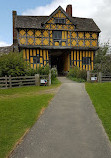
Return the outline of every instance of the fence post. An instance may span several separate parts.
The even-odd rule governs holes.
[[[90,71],[87,71],[87,82],[90,82]]]
[[[5,86],[7,89],[7,75],[5,75]]]
[[[48,75],[49,79],[48,85],[50,86],[51,84],[51,70],[49,70],[49,77]]]
[[[38,86],[40,85],[40,75],[39,74],[35,74],[35,85]]]
[[[11,75],[9,75],[9,87],[12,88],[11,77]]]
[[[98,82],[102,82],[102,73],[100,71],[98,77]]]

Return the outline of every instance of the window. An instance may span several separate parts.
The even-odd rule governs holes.
[[[40,59],[38,53],[37,56],[33,57],[33,63],[35,64],[39,63],[38,64],[40,63]]]
[[[61,39],[62,39],[62,31],[53,31],[53,39],[58,39],[56,40]]]
[[[66,22],[67,21],[63,18],[55,18],[55,23],[58,24],[65,24]]]
[[[90,65],[91,63],[91,57],[83,57],[82,60],[82,64],[85,65]]]

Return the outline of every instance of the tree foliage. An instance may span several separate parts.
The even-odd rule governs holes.
[[[18,76],[25,75],[25,74],[27,67],[26,63],[23,58],[22,53],[15,52],[11,52],[8,54],[2,54],[0,57],[0,76],[6,76],[4,75],[10,76],[8,75],[14,76]]]
[[[104,45],[100,47],[96,53],[94,61],[94,71],[97,72],[107,73],[111,73],[111,55],[107,55],[108,49],[109,49],[109,45],[108,44],[104,44]]]

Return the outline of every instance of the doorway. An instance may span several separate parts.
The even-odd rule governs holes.
[[[68,52],[64,50],[52,50],[50,53],[50,57],[51,63],[50,61],[51,67],[51,68],[56,67],[58,72],[58,75],[61,76],[65,75],[65,74],[69,69],[70,64],[69,63],[69,52]]]

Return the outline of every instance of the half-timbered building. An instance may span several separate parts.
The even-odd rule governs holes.
[[[19,50],[19,51],[23,50],[23,56],[26,61],[29,62],[32,68],[36,69],[40,66],[50,65],[51,67],[56,66],[58,71],[58,73],[63,73],[68,72],[71,66],[78,66],[80,69],[93,70],[93,62],[96,50],[99,48],[98,41],[100,30],[94,21],[90,18],[86,18],[72,17],[72,5],[68,5],[66,8],[66,12],[60,5],[51,15],[47,16],[23,16],[17,15],[17,11],[13,11],[13,45],[14,50]]]

